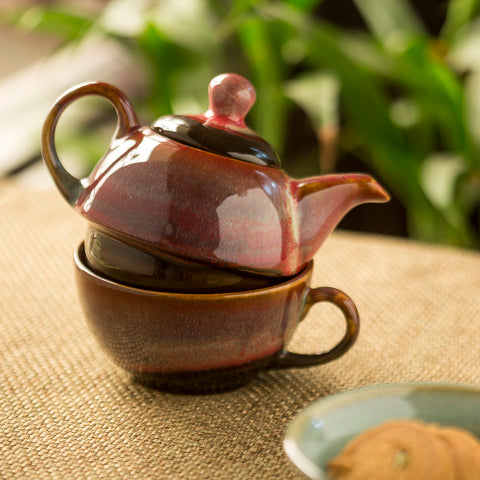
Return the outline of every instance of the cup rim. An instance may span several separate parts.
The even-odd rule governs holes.
[[[217,299],[226,298],[251,296],[277,292],[284,289],[288,289],[293,284],[302,282],[312,273],[314,260],[310,260],[297,274],[280,283],[274,285],[251,290],[214,293],[196,293],[164,291],[132,286],[115,281],[105,277],[93,271],[85,261],[84,240],[74,249],[74,263],[77,270],[86,276],[101,284],[108,286],[108,287],[138,295],[161,296],[180,298],[204,298],[209,297]]]

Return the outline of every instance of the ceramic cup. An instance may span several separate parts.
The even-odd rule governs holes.
[[[80,302],[90,329],[110,358],[140,383],[171,391],[197,393],[203,393],[235,388],[247,382],[261,370],[312,366],[329,362],[343,355],[355,342],[359,329],[358,312],[352,300],[344,292],[328,287],[310,288],[313,261],[298,274],[285,282],[265,288],[240,292],[208,294],[192,294],[165,292],[133,287],[110,280],[92,271],[86,261],[83,242],[74,253],[76,280]],[[291,353],[286,347],[300,321],[304,318],[313,304],[326,301],[333,303],[342,311],[346,321],[346,333],[337,345],[327,352],[315,354]]]

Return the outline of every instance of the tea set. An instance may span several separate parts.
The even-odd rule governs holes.
[[[294,180],[281,169],[276,150],[247,126],[244,119],[257,98],[250,81],[230,72],[216,77],[209,84],[209,109],[202,115],[165,115],[149,126],[141,125],[129,99],[117,87],[99,81],[74,86],[58,98],[47,115],[42,134],[42,156],[63,198],[88,222],[86,237],[73,253],[79,298],[89,327],[110,358],[136,380],[147,385],[177,392],[210,392],[235,388],[245,383],[262,370],[320,365],[340,357],[355,343],[359,330],[359,316],[354,303],[346,294],[334,288],[310,286],[314,255],[347,211],[362,203],[388,201],[388,194],[371,176],[362,174],[323,175]],[[109,148],[88,177],[80,179],[67,172],[55,148],[55,130],[62,112],[75,100],[93,94],[111,102],[117,114],[117,126]],[[299,322],[305,318],[312,304],[327,301],[337,306],[345,317],[346,331],[339,343],[328,351],[316,354],[292,353],[286,348]]]

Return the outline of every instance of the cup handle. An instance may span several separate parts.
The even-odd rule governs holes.
[[[280,352],[275,358],[269,368],[278,369],[308,367],[327,363],[338,358],[348,351],[355,342],[358,336],[360,326],[358,310],[350,297],[343,292],[337,289],[329,287],[319,287],[308,290],[306,301],[300,318],[303,319],[313,304],[326,301],[335,304],[342,312],[346,321],[346,331],[344,337],[340,340],[338,344],[328,351],[316,354],[308,354],[294,353],[287,350]]]
[[[96,95],[106,99],[114,106],[117,116],[117,128],[115,134],[117,138],[125,135],[131,130],[139,126],[135,112],[127,97],[117,88],[109,84],[101,82],[90,82],[71,88],[58,98],[50,110],[44,123],[42,133],[42,156],[59,190],[70,205],[74,206],[78,198],[84,189],[84,182],[70,174],[64,167],[56,151],[54,135],[59,118],[67,106],[75,100],[88,95]]]

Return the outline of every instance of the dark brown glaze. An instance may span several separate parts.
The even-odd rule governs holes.
[[[152,125],[152,129],[161,135],[186,145],[223,156],[264,166],[280,167],[280,162],[276,153],[270,145],[258,136],[229,132],[222,129],[209,126],[202,122],[187,116],[172,115],[163,117],[158,120]]]
[[[204,382],[206,391],[220,390],[240,385],[242,375],[245,382],[263,368],[280,368],[303,367],[325,363],[345,353],[353,344],[357,337],[359,325],[358,313],[352,301],[346,308],[343,301],[339,304],[334,296],[321,294],[323,288],[310,289],[309,285],[313,266],[311,261],[295,278],[271,287],[243,292],[208,294],[189,294],[165,292],[136,288],[114,282],[94,273],[87,265],[82,244],[75,253],[76,279],[79,297],[88,325],[101,346],[114,362],[137,379],[162,388],[180,391],[201,391]],[[311,305],[318,301],[331,301],[341,308],[347,323],[347,331],[339,344],[329,351],[310,355],[294,354],[285,350],[298,324],[305,316]]]
[[[216,268],[208,265],[179,260],[178,258],[161,256],[135,247],[117,238],[112,237],[109,232],[105,232],[89,226],[85,239],[85,249],[86,261],[93,271],[109,279],[131,286],[180,293],[210,293],[237,292],[262,288],[277,284],[288,279],[283,277],[273,277],[249,274],[238,270],[228,270]]]

